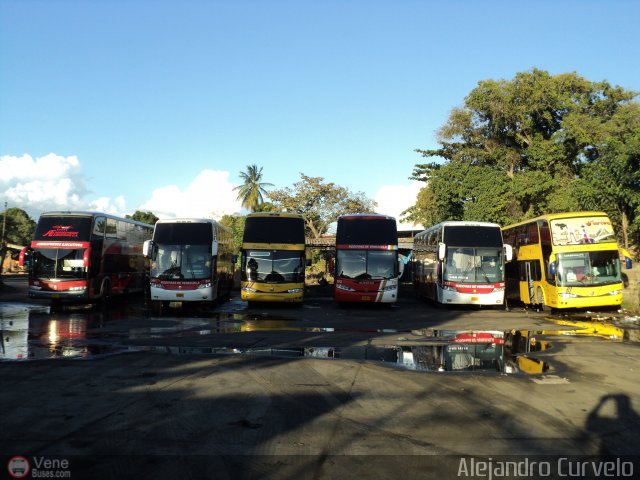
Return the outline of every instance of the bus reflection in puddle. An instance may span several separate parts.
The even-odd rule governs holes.
[[[0,360],[32,360],[62,358],[91,358],[97,355],[102,355],[122,351],[124,347],[119,347],[110,342],[106,342],[101,339],[92,339],[87,334],[88,326],[92,326],[103,321],[102,314],[97,315],[88,313],[50,314],[50,308],[24,304],[4,304],[0,309]]]
[[[360,328],[317,327],[292,319],[222,313],[202,318],[165,318],[160,322],[144,320],[133,325],[129,322],[130,314],[126,309],[102,310],[50,314],[48,309],[22,304],[3,304],[0,308],[0,360],[18,360],[52,358],[92,358],[96,356],[135,350],[154,350],[178,354],[242,354],[251,356],[296,357],[365,360],[375,361],[417,371],[518,373],[539,374],[548,371],[550,365],[538,357],[539,353],[551,347],[549,336],[582,335],[622,341],[623,331],[613,325],[600,321],[568,320],[550,320],[562,326],[557,329],[533,331],[524,330],[496,331],[464,331],[425,329],[415,330]],[[278,348],[236,348],[233,344],[221,349],[212,347],[170,346],[171,338],[202,337],[217,334],[242,334],[261,330],[330,333],[334,332],[411,333],[389,346],[309,346]],[[154,345],[135,346],[135,339],[157,339]],[[324,342],[332,337],[323,336]],[[117,322],[127,318],[127,323]],[[121,344],[125,339],[129,345]]]

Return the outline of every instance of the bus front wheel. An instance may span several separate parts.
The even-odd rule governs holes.
[[[536,309],[541,312],[549,313],[551,310],[545,303],[544,296],[543,292],[541,288],[537,288],[536,290],[535,303]]]
[[[156,300],[152,300],[151,303],[151,307],[152,313],[156,316],[161,316],[163,308],[162,301]]]
[[[110,281],[108,280],[104,280],[101,287],[101,300],[106,303],[109,299],[111,295],[111,288]]]

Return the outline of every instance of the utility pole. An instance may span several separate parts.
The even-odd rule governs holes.
[[[2,240],[0,243],[0,275],[1,275],[5,257],[5,232],[6,224],[7,206],[8,204],[6,200],[4,203],[5,210],[4,208],[2,235]]]
[[[2,235],[2,240],[1,245],[2,249],[4,247],[5,237],[6,220],[7,210],[8,203],[5,200],[4,205],[5,209],[4,210],[3,222]]]

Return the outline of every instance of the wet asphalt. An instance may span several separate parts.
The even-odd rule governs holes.
[[[335,306],[326,290],[311,290],[303,306],[248,305],[235,295],[227,302],[207,308],[171,308],[161,316],[153,316],[143,297],[122,297],[105,306],[77,306],[51,311],[46,303],[28,300],[24,278],[8,278],[0,292],[2,343],[0,361],[2,428],[0,456],[70,458],[77,478],[152,478],[331,478],[344,474],[386,479],[400,469],[403,478],[424,478],[425,469],[456,477],[463,456],[493,457],[516,454],[526,457],[544,455],[555,460],[561,455],[606,459],[608,455],[635,455],[640,434],[637,317],[630,312],[574,312],[552,316],[515,306],[510,309],[440,308],[413,297],[406,285],[396,306]],[[463,348],[465,361],[453,359]]]

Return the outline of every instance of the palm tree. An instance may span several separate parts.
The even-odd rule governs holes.
[[[240,176],[244,183],[234,188],[234,190],[238,190],[237,200],[242,201],[242,206],[246,208],[250,211],[254,211],[256,207],[263,203],[263,195],[268,194],[264,187],[269,187],[274,185],[266,182],[261,182],[262,176],[262,167],[258,168],[256,164],[247,166],[246,172],[241,172]]]

